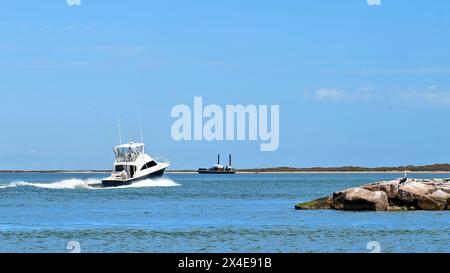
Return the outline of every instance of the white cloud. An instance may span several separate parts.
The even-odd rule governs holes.
[[[66,0],[67,5],[72,6],[80,6],[81,4],[81,0]]]
[[[450,75],[450,68],[442,67],[424,67],[423,68],[419,68],[397,69],[363,69],[343,71],[344,74],[355,75]]]
[[[429,104],[429,103],[437,105],[450,105],[450,92],[446,91],[436,91],[433,89],[429,90],[423,91],[406,91],[401,93],[401,98],[404,100],[411,100],[423,102]]]
[[[249,47],[249,44],[243,41],[239,40],[238,40],[234,42],[235,45],[243,47]]]
[[[68,31],[73,30],[78,27],[79,24],[77,23],[73,23],[66,25],[64,29]]]
[[[336,90],[338,89],[326,88],[322,88],[316,92],[315,97],[318,100],[343,100],[346,95],[344,91]]]
[[[374,98],[377,94],[369,90],[363,89],[358,90],[354,91],[348,91],[340,89],[332,88],[322,88],[315,92],[315,99],[319,101],[341,101],[364,100],[368,100]]]
[[[373,6],[380,6],[382,4],[381,1],[382,0],[366,0],[368,5]]]
[[[313,91],[307,90],[303,91],[303,97],[306,99],[313,99],[320,102],[344,102],[367,101],[372,101],[396,103],[418,103],[422,105],[450,106],[450,89],[448,88],[442,87],[437,84],[431,84],[433,85],[411,88],[394,87],[379,89],[381,88],[360,88],[352,90],[350,89],[332,88],[326,87]]]
[[[146,52],[146,48],[138,46],[126,45],[110,45],[112,46],[107,46],[103,48],[105,51],[111,54],[119,56],[132,56],[139,55]]]

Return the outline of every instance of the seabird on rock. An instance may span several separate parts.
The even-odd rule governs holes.
[[[405,170],[404,176],[405,177],[401,179],[399,183],[400,184],[402,184],[406,182],[407,180],[407,173]]]

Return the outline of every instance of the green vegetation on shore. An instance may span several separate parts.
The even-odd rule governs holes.
[[[408,165],[410,166],[388,167],[373,167],[375,168],[365,167],[348,166],[338,167],[318,167],[304,168],[282,167],[272,168],[250,169],[241,169],[238,171],[245,172],[401,172],[405,171],[416,172],[450,172],[450,164],[435,164],[433,165],[416,166]]]

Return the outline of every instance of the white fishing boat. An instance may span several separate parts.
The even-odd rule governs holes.
[[[115,159],[111,176],[102,180],[102,185],[105,187],[113,187],[129,185],[135,182],[150,178],[161,177],[164,173],[166,169],[170,166],[170,162],[159,162],[154,159],[145,153],[145,144],[141,143],[135,143],[131,142],[127,144],[122,144],[114,147]]]

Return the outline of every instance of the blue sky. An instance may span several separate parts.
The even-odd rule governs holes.
[[[365,0],[255,1],[112,1],[81,0],[81,6],[68,6],[65,0],[41,1],[3,1],[0,11],[0,88],[1,100],[0,169],[63,169],[110,168],[112,161],[111,142],[117,142],[117,115],[122,117],[124,139],[139,140],[138,114],[142,115],[147,151],[156,157],[170,157],[174,169],[206,167],[213,163],[218,152],[235,154],[235,167],[296,166],[302,167],[355,165],[364,166],[386,166],[450,162],[450,130],[448,124],[450,113],[450,1],[382,0],[382,6],[369,6]],[[194,96],[202,96],[205,104],[280,104],[280,148],[274,152],[260,152],[258,142],[177,142],[172,140],[170,128],[174,120],[169,114],[175,104],[192,105]],[[100,124],[95,108],[101,114],[107,133]]]

